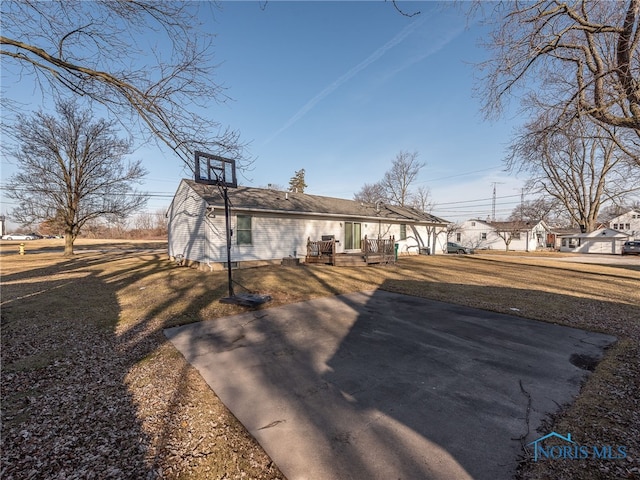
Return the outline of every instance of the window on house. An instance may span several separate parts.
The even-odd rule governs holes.
[[[456,233],[456,241],[459,242],[461,241],[461,233]]]
[[[511,234],[511,238],[516,240],[520,240],[521,236],[520,232],[514,232]]]
[[[245,215],[237,215],[236,237],[238,245],[252,245],[252,217]]]
[[[628,223],[625,224],[625,229],[628,230],[630,230],[630,224]]]
[[[482,232],[481,235],[481,240],[486,240],[487,238],[487,234],[486,232]]]
[[[400,240],[405,240],[407,237],[407,228],[406,224],[401,224],[400,227]]]
[[[616,224],[614,223],[612,228],[615,230],[619,229],[618,228],[618,224]]]
[[[471,222],[471,226],[476,226],[476,222]]]

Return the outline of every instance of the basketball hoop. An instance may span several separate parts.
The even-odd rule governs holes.
[[[195,181],[198,183],[221,186],[227,188],[237,188],[236,167],[235,160],[222,157],[217,155],[209,154],[203,152],[195,151]]]
[[[237,188],[236,167],[235,160],[226,158],[216,155],[195,151],[195,159],[194,180],[198,183],[217,186],[221,188],[223,193],[225,213],[227,253],[228,287],[229,296],[221,299],[221,303],[233,304],[252,307],[265,303],[271,300],[270,295],[261,295],[250,293],[237,295],[234,293],[231,263],[231,236],[232,238],[230,207],[228,195],[228,188]]]

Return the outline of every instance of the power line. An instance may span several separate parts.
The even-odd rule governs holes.
[[[479,199],[469,200],[450,202],[438,203],[437,206],[446,205],[450,205],[468,203],[472,203],[476,202],[483,201],[493,200],[493,196],[488,198],[483,198]],[[503,199],[507,198],[520,197],[520,195],[506,195],[504,196],[497,196],[496,199]]]
[[[92,194],[106,196],[119,196],[142,197],[167,198],[173,198],[175,194],[164,192],[123,192],[114,193],[108,192],[104,193],[97,191]],[[19,192],[25,192],[34,191],[31,188],[23,187],[0,185],[0,190]],[[54,193],[63,194],[67,192],[64,190],[46,189],[39,189],[38,193]]]
[[[443,180],[465,176],[473,174],[487,171],[494,170],[500,166],[498,165],[496,166],[490,167],[473,171],[462,173],[440,177],[435,178],[422,181],[415,183],[424,183],[438,181]]]

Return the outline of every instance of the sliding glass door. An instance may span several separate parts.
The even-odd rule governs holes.
[[[345,250],[357,249],[361,249],[361,223],[351,222],[345,222]]]

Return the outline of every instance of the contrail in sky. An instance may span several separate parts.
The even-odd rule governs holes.
[[[325,88],[308,102],[279,129],[266,140],[265,145],[271,141],[281,133],[286,130],[308,113],[313,107],[343,84],[381,57],[389,50],[400,43],[421,24],[425,22],[426,16],[421,19],[414,22],[408,25],[394,37],[364,60],[344,74]]]

